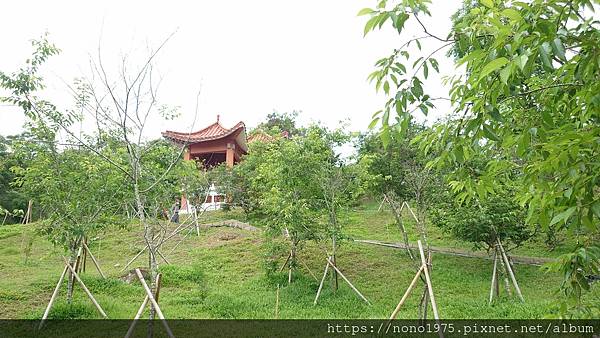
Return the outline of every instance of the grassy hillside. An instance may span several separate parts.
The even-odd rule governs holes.
[[[168,318],[273,318],[277,285],[280,284],[280,318],[387,318],[414,276],[415,268],[401,250],[344,241],[339,251],[338,266],[371,302],[371,306],[365,304],[340,280],[341,289],[335,295],[327,282],[318,305],[312,306],[318,284],[306,267],[320,278],[325,264],[322,247],[327,243],[306,245],[300,252],[301,271],[294,276],[294,282],[288,286],[286,273],[267,276],[264,266],[265,251],[263,233],[222,227],[203,230],[200,237],[191,234],[172,253],[167,254],[177,241],[169,241],[163,250],[172,264],[161,266],[163,281],[160,298],[161,307]],[[526,301],[522,303],[504,295],[493,305],[487,305],[492,267],[489,260],[434,254],[432,280],[440,314],[444,318],[539,318],[551,312],[553,291],[560,284],[560,276],[545,274],[537,267],[516,265],[516,273]],[[63,267],[61,261],[62,249],[52,247],[44,238],[34,237],[30,255],[26,264],[23,249],[33,234],[33,224],[0,227],[0,318],[40,318]],[[145,295],[140,283],[128,284],[119,279],[123,265],[142,248],[141,229],[133,225],[126,229],[108,229],[89,245],[109,278],[103,281],[88,259],[87,271],[82,277],[110,318],[132,318]],[[377,204],[368,204],[346,215],[346,232],[353,238],[398,241],[400,236],[388,211],[377,212]],[[66,283],[51,313],[51,318],[98,318],[98,314],[81,289],[76,286],[74,303],[70,306],[65,303]],[[451,239],[431,228],[431,245],[470,248],[468,244]],[[417,318],[417,304],[421,288],[411,296],[398,318]],[[554,255],[561,251],[546,254],[542,245],[533,243],[520,250],[519,254]],[[202,221],[240,217],[236,212],[215,212]],[[144,266],[145,254],[134,263],[134,267]]]

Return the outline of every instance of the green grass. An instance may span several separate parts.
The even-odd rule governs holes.
[[[274,318],[277,285],[281,285],[279,318],[387,318],[417,271],[403,251],[346,241],[339,248],[338,267],[371,302],[371,307],[358,299],[351,289],[340,279],[340,289],[334,293],[328,280],[316,307],[313,302],[318,285],[305,266],[320,278],[325,265],[323,246],[328,243],[308,244],[298,253],[302,264],[291,285],[287,283],[287,273],[267,274],[264,265],[265,247],[262,233],[222,227],[203,230],[200,237],[190,234],[173,253],[168,253],[177,241],[169,241],[163,249],[172,265],[161,264],[162,284],[159,302],[167,318]],[[526,301],[522,303],[503,294],[491,307],[487,302],[492,268],[489,260],[448,256],[434,254],[432,280],[440,315],[444,318],[540,318],[552,312],[554,297],[551,292],[560,284],[560,276],[544,273],[537,267],[516,265],[516,273]],[[0,318],[40,318],[63,268],[61,248],[53,248],[44,238],[35,238],[28,262],[24,263],[24,236],[31,236],[34,225],[7,225],[0,228]],[[128,284],[121,280],[123,265],[143,247],[140,226],[131,226],[126,229],[108,229],[89,245],[108,277],[102,280],[89,259],[86,273],[82,274],[82,278],[110,318],[133,318],[145,294],[139,282]],[[378,203],[370,203],[362,206],[344,216],[347,234],[353,238],[401,241],[389,212],[377,212]],[[66,281],[50,316],[54,318],[99,318],[99,315],[80,287],[76,287],[72,305],[66,304]],[[435,246],[470,248],[469,244],[454,240],[430,227],[430,242]],[[417,304],[423,287],[418,287],[399,314],[398,318],[417,318]],[[542,245],[534,243],[519,250],[519,254],[555,256],[560,248],[551,253],[544,252]],[[208,214],[201,222],[243,217],[238,211],[228,213],[216,212]],[[142,255],[131,267],[146,266],[147,255]]]

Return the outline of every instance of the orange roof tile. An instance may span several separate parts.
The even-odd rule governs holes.
[[[272,136],[260,130],[251,134],[248,138],[248,143],[255,142],[255,141],[262,142],[269,142],[274,140],[275,138]]]
[[[218,121],[205,128],[195,132],[188,133],[172,131],[168,131],[162,132],[162,136],[176,143],[195,143],[212,140],[220,139],[233,134],[240,130],[245,130],[245,126],[243,122],[238,122],[235,126],[230,129],[223,127]]]

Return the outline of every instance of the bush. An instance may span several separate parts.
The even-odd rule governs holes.
[[[508,193],[492,196],[484,200],[477,200],[468,205],[461,205],[454,201],[449,195],[445,196],[432,213],[432,223],[450,233],[457,238],[473,243],[475,249],[479,249],[485,246],[489,248],[493,246],[498,238],[503,242],[510,242],[517,246],[531,237],[531,233],[527,228],[525,222],[525,210],[518,205]]]

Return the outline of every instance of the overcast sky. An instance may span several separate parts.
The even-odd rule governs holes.
[[[12,1],[2,4],[0,69],[5,72],[15,71],[32,52],[30,41],[47,31],[51,39],[62,51],[45,65],[43,73],[48,87],[43,96],[64,109],[72,106],[71,96],[65,84],[80,76],[89,74],[89,57],[96,56],[100,38],[103,53],[108,61],[107,68],[116,68],[118,56],[141,50],[147,45],[156,46],[173,31],[178,30],[155,62],[163,80],[159,94],[161,103],[181,107],[181,116],[172,122],[152,121],[146,133],[148,138],[160,137],[160,132],[166,129],[187,131],[193,116],[196,92],[202,87],[196,129],[214,122],[218,113],[227,128],[242,120],[251,128],[273,111],[301,110],[301,122],[319,121],[330,127],[336,127],[340,120],[348,119],[352,130],[366,130],[373,112],[381,108],[386,98],[365,81],[376,60],[387,55],[403,42],[419,33],[416,26],[409,26],[405,36],[400,37],[391,28],[370,34],[364,39],[362,33],[366,17],[356,17],[360,8],[376,6],[373,0],[233,1]],[[434,0],[432,7],[434,18],[425,20],[431,31],[443,36],[447,34],[450,24],[449,16],[459,7],[460,0]],[[23,112],[0,103],[0,136],[20,133],[24,121]],[[450,74],[454,71],[447,59],[438,55],[443,74]],[[439,79],[435,78],[429,82],[435,95],[448,97],[444,89],[434,84]],[[433,114],[434,118],[446,114],[449,107],[441,105]]]

